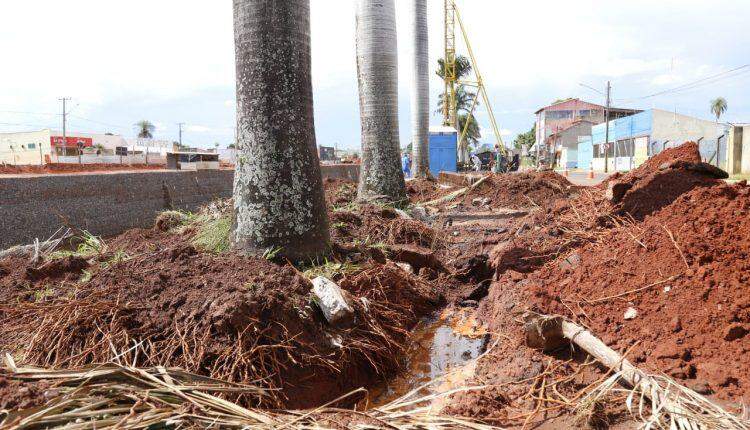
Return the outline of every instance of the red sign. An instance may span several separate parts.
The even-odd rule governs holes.
[[[63,142],[63,136],[51,136],[51,147],[64,147],[68,148],[89,147],[93,147],[93,138],[78,137],[72,136],[67,136]]]

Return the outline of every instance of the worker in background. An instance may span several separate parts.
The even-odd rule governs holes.
[[[495,144],[494,149],[494,157],[493,170],[492,168],[493,173],[500,173],[502,170],[502,155],[498,144]]]
[[[481,160],[478,156],[477,154],[472,152],[470,155],[473,164],[474,170],[478,172],[481,171]]]
[[[409,178],[411,175],[411,157],[409,153],[404,153],[402,157],[402,168],[405,178]]]

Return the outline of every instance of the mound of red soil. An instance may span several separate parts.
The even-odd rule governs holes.
[[[143,342],[138,351],[138,364],[173,366],[235,382],[260,383],[273,390],[272,398],[242,399],[246,404],[298,408],[320,405],[362,386],[370,386],[397,372],[402,364],[399,354],[413,325],[439,302],[440,295],[429,283],[392,266],[371,265],[363,275],[342,282],[343,288],[350,289],[356,322],[350,327],[331,327],[310,300],[311,283],[292,266],[279,266],[263,259],[245,257],[231,253],[217,255],[200,253],[181,237],[152,230],[135,230],[107,242],[110,252],[97,258],[102,264],[91,268],[92,278],[86,283],[59,283],[47,278],[27,279],[10,289],[4,286],[15,281],[11,273],[0,278],[4,299],[0,309],[0,352],[23,350],[26,364],[72,366],[112,360],[113,351],[127,351],[136,339]],[[123,245],[130,258],[120,263],[107,263]],[[38,301],[33,292],[48,288],[43,301]],[[133,350],[126,355],[128,361],[135,358]],[[21,272],[27,263],[18,261]]]
[[[407,195],[412,203],[425,203],[437,199],[446,195],[453,191],[455,191],[456,187],[442,187],[437,181],[425,179],[415,179],[406,182]]]
[[[598,244],[591,244],[568,256],[547,265],[529,278],[534,303],[542,312],[563,314],[588,326],[610,346],[623,350],[633,347],[631,358],[653,372],[665,372],[702,391],[712,390],[722,398],[738,400],[741,395],[746,403],[750,398],[750,372],[745,359],[750,348],[750,219],[750,188],[742,184],[734,186],[723,185],[697,188],[681,196],[670,205],[645,218],[642,223],[623,226],[604,233]],[[631,320],[624,319],[626,309],[633,307],[639,315]]]
[[[57,163],[51,163],[43,166],[35,165],[28,165],[18,166],[14,165],[0,164],[0,174],[57,174],[86,172],[109,171],[149,170],[158,170],[165,169],[165,165],[143,164],[126,164],[122,165],[118,164],[79,164]]]
[[[677,147],[666,150],[648,160],[636,169],[621,177],[608,181],[608,196],[616,207],[616,212],[620,214],[628,214],[638,220],[642,220],[646,216],[668,205],[681,195],[697,187],[708,187],[717,185],[720,179],[728,177],[726,173],[715,167],[701,162],[701,158],[698,145],[694,142],[689,142]]]
[[[355,202],[357,193],[357,184],[352,181],[344,179],[337,179],[326,177],[323,181],[326,201],[329,209],[346,206],[354,202]]]
[[[432,249],[442,246],[442,242],[436,231],[421,222],[403,218],[393,209],[374,206],[362,206],[358,208],[358,212],[336,211],[330,214],[331,234],[333,241],[343,244],[366,241],[373,245],[382,244],[392,245],[397,244],[410,244]]]
[[[559,174],[552,172],[526,172],[528,173],[504,174],[493,174],[482,183],[467,193],[462,200],[464,206],[471,206],[475,198],[488,199],[488,205],[492,208],[510,208],[515,209],[549,205],[559,198],[569,197],[575,188],[569,181]]]

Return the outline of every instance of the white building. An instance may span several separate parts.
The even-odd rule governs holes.
[[[157,155],[165,158],[168,152],[174,152],[178,150],[177,146],[173,141],[137,138],[135,139],[128,139],[127,142],[128,151],[137,154],[142,154]]]

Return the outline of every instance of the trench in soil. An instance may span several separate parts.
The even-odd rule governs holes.
[[[462,315],[446,312],[442,312],[422,320],[414,329],[410,345],[405,356],[405,370],[396,377],[369,390],[369,394],[364,407],[376,407],[385,405],[416,390],[422,395],[426,396],[445,392],[452,388],[451,374],[475,361],[486,349],[489,336],[478,330]]]

